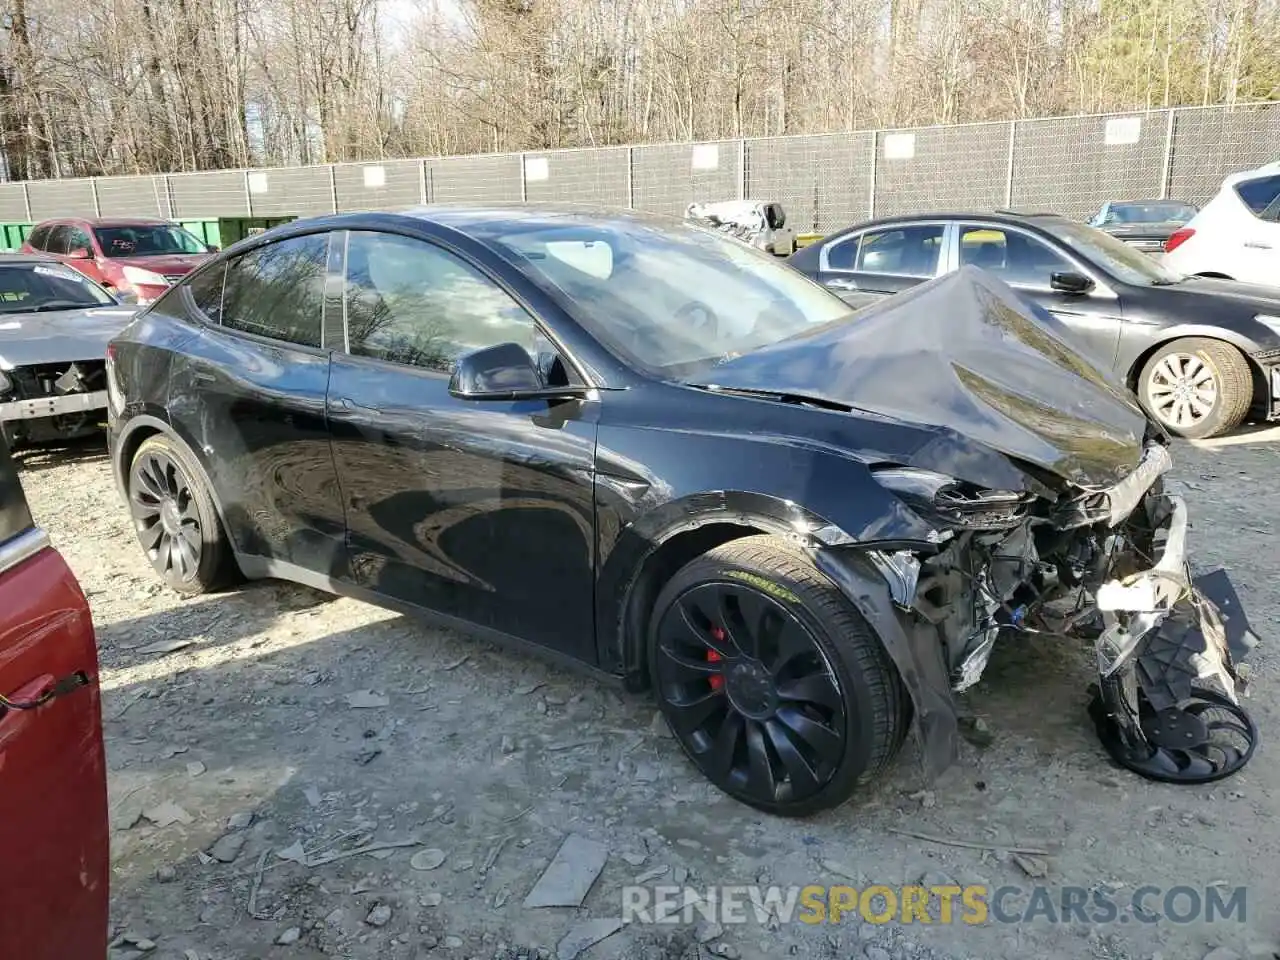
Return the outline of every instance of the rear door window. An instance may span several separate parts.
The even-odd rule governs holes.
[[[1280,173],[1273,176],[1242,182],[1235,186],[1235,191],[1245,205],[1253,214],[1261,219],[1274,222],[1280,219]]]
[[[28,238],[28,242],[33,249],[40,250],[46,250],[45,244],[51,228],[45,223],[34,228]]]
[[[859,239],[853,268],[855,272],[892,275],[926,279],[937,274],[945,226],[941,224],[923,224],[889,227],[865,232]],[[845,256],[853,251],[846,251]]]
[[[231,262],[226,273],[220,321],[222,326],[267,338],[318,348],[322,346],[326,272],[329,233],[317,233],[281,240],[251,250]]]

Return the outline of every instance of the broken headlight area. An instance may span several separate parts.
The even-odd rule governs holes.
[[[11,443],[65,440],[87,435],[97,430],[104,414],[106,391],[105,359],[23,366],[4,371],[0,386],[0,420]]]
[[[1239,704],[1241,676],[1234,664],[1255,642],[1225,573],[1192,582],[1186,558],[1187,511],[1182,499],[1164,494],[1160,478],[1171,466],[1165,448],[1152,443],[1137,470],[1109,489],[1068,489],[1055,500],[1020,493],[981,491],[938,474],[897,468],[877,472],[877,478],[918,514],[940,528],[933,552],[881,552],[871,556],[902,613],[935,634],[952,692],[964,691],[980,680],[998,639],[1019,632],[1087,640],[1095,645],[1098,668],[1095,704],[1090,708],[1107,751],[1119,762],[1145,776],[1172,781],[1202,782],[1238,771],[1252,754],[1257,731]]]

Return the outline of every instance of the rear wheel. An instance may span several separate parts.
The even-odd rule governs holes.
[[[1145,363],[1139,379],[1139,393],[1143,406],[1170,432],[1189,439],[1203,439],[1219,435],[1235,428],[1245,419],[1253,399],[1253,381],[1248,362],[1240,351],[1227,343],[1207,338],[1192,337],[1176,340],[1159,348]]]
[[[137,537],[153,567],[171,588],[181,593],[193,595],[214,591],[232,580],[233,564],[230,547],[215,507],[198,470],[190,463],[188,454],[174,441],[162,434],[147,438],[140,446],[131,463],[128,484],[129,505]]]
[[[907,725],[906,697],[893,665],[873,631],[851,603],[799,550],[774,537],[745,538],[719,547],[683,567],[662,590],[655,605],[649,640],[650,667],[660,708],[689,758],[716,786],[742,802],[774,814],[799,817],[838,805],[887,766],[900,748]]]

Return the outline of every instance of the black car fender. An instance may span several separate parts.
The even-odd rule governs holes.
[[[166,419],[151,413],[143,413],[131,417],[120,430],[112,445],[111,457],[118,488],[123,498],[127,501],[127,480],[133,453],[149,435],[161,434],[178,444],[187,455],[187,459],[199,473],[198,480],[209,494],[220,519],[226,524],[226,514],[218,491],[211,481],[207,465],[198,445],[180,429]]]
[[[864,549],[857,546],[832,547],[811,545],[807,551],[818,570],[833,582],[866,620],[893,662],[914,707],[914,730],[926,778],[934,779],[958,759],[959,717],[942,648],[935,630],[904,611],[894,603],[888,583],[868,558]]]

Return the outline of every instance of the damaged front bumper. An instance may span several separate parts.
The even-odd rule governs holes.
[[[88,412],[107,408],[107,390],[85,393],[75,393],[56,396],[47,396],[0,403],[0,422],[42,418]]]
[[[1236,665],[1255,643],[1229,578],[1221,570],[1193,581],[1187,563],[1189,515],[1183,498],[1165,493],[1159,481],[1172,465],[1165,447],[1152,442],[1137,469],[1110,489],[1083,490],[1031,511],[1021,525],[954,535],[935,554],[831,548],[819,551],[817,563],[859,607],[883,641],[913,701],[926,774],[937,775],[957,758],[961,712],[954,695],[977,683],[999,638],[1022,633],[1094,642],[1098,669],[1091,712],[1104,746],[1117,761],[1145,776],[1170,781],[1203,782],[1229,775],[1247,763],[1256,742],[1256,729],[1239,703],[1245,678]]]
[[[1227,573],[1219,570],[1192,580],[1186,556],[1188,516],[1185,502],[1179,496],[1150,496],[1144,504],[1161,553],[1152,567],[1104,583],[1096,590],[1096,605],[1105,626],[1096,643],[1099,678],[1089,709],[1104,747],[1116,762],[1149,778],[1168,782],[1205,783],[1231,775],[1247,764],[1257,746],[1257,728],[1240,703],[1247,677],[1237,665],[1257,643]]]

